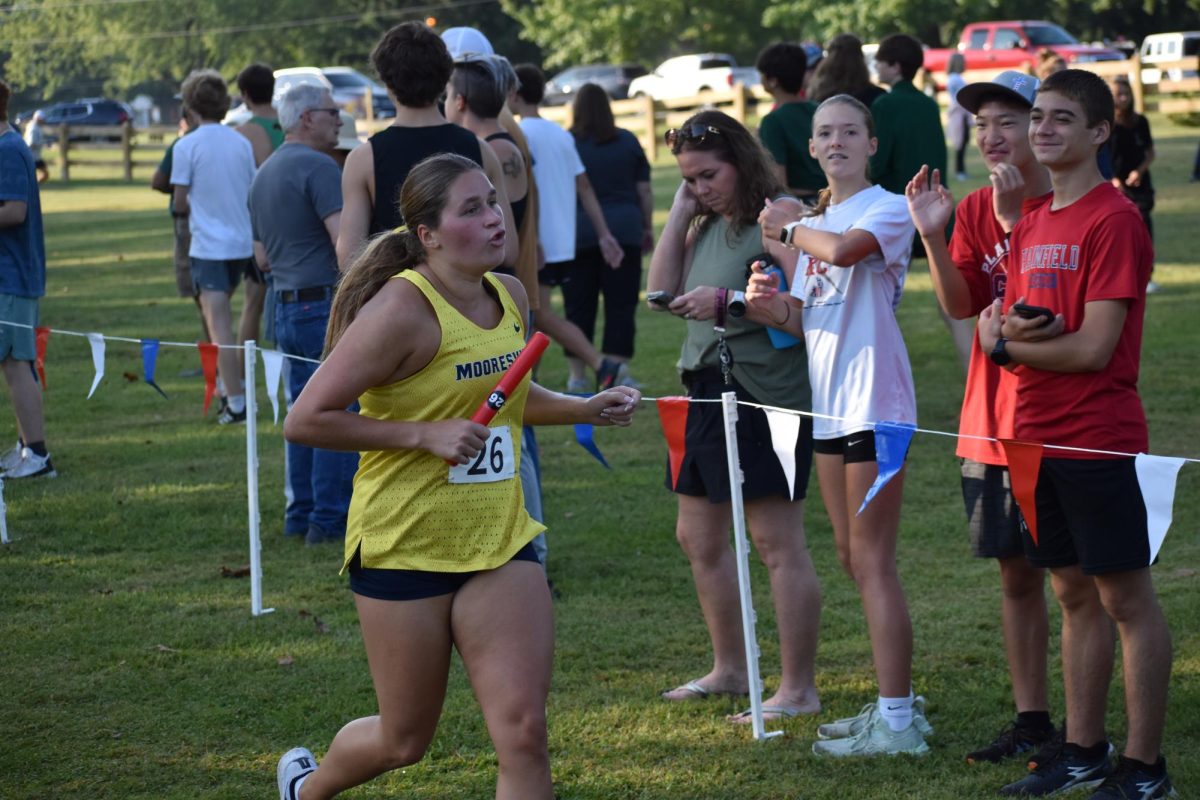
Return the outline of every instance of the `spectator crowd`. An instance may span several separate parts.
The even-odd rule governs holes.
[[[536,425],[628,425],[640,398],[632,371],[645,256],[647,309],[686,321],[677,368],[688,398],[711,401],[730,391],[744,402],[804,412],[790,475],[774,451],[766,412],[745,406],[736,425],[748,529],[767,570],[778,631],[782,675],[761,709],[769,720],[815,717],[823,711],[815,671],[822,593],[804,533],[804,503],[813,466],[841,565],[859,591],[877,687],[858,714],[817,725],[813,752],[824,759],[924,754],[933,733],[913,668],[914,631],[896,561],[905,467],[874,495],[886,445],[875,423],[916,425],[916,392],[897,313],[913,258],[927,259],[938,304],[967,370],[958,449],[966,524],[974,556],[996,560],[1013,722],[964,756],[967,762],[1029,762],[999,794],[1036,797],[1087,786],[1093,799],[1174,796],[1161,748],[1171,661],[1169,631],[1150,577],[1148,522],[1132,458],[1110,454],[1146,452],[1148,433],[1137,385],[1146,294],[1151,291],[1154,138],[1128,87],[1045,57],[1036,77],[1012,71],[968,84],[951,58],[949,115],[913,84],[923,58],[919,41],[901,33],[880,41],[873,84],[855,35],[834,36],[816,65],[802,46],[779,42],[763,49],[756,65],[775,106],[754,132],[720,111],[702,110],[664,136],[681,178],[656,242],[649,164],[636,137],[617,126],[606,92],[591,84],[577,91],[569,132],[539,115],[546,79],[535,64],[510,65],[478,30],[402,23],[383,35],[370,57],[398,110],[392,123],[363,142],[326,89],[298,83],[273,104],[273,71],[252,63],[236,79],[251,118],[235,128],[223,125],[230,89],[215,70],[193,71],[180,87],[186,115],[151,184],[170,198],[177,294],[195,304],[204,340],[225,347],[264,337],[286,355],[286,537],[342,544],[380,709],[341,728],[320,762],[304,747],[287,752],[277,768],[281,800],[324,798],[422,758],[436,730],[452,644],[461,653],[499,758],[497,797],[553,798],[545,716],[554,648]],[[23,139],[7,121],[8,87],[0,81],[0,321],[0,355],[17,422],[17,443],[0,457],[4,479],[55,476],[43,426],[34,337],[46,266],[38,185],[46,177],[36,117]],[[661,694],[669,704],[749,692],[729,523],[731,496],[720,407],[697,402],[687,416],[684,457],[664,482],[677,499],[676,537],[691,569],[712,652],[709,670]],[[467,419],[498,377],[470,369],[483,360],[511,364],[536,330],[563,347],[571,365],[565,394],[520,380],[489,425]],[[1042,460],[1033,507],[1019,508],[1001,438],[1069,445]],[[219,424],[246,421],[245,379],[235,348],[222,347],[218,356]],[[1105,733],[1105,704],[1116,642],[1121,642],[1128,731],[1120,754]],[[1049,704],[1047,578],[1061,610],[1065,710]],[[989,182],[956,202],[947,186],[949,138],[956,179],[965,179],[972,138]],[[233,295],[242,287],[241,316],[235,323]]]

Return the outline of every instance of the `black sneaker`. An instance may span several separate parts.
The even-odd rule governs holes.
[[[601,392],[614,386],[619,386],[629,375],[629,366],[622,362],[605,359],[600,362],[600,368],[596,370],[596,391]]]
[[[991,743],[966,755],[966,761],[970,764],[981,762],[999,763],[1004,760],[1041,747],[1051,740],[1056,732],[1052,725],[1046,728],[1031,728],[1013,723],[1004,728]]]
[[[309,546],[314,546],[323,544],[327,542],[344,541],[344,533],[338,534],[329,531],[314,523],[310,523],[309,527],[305,536],[305,544]]]
[[[246,421],[246,410],[244,409],[240,412],[234,412],[231,407],[227,405],[220,413],[217,418],[218,424],[225,425],[243,423]]]
[[[1037,769],[1041,764],[1055,758],[1065,743],[1066,727],[1065,718],[1061,727],[1055,730],[1053,734],[1027,762],[1028,769],[1032,771]]]
[[[1122,756],[1118,760],[1116,769],[1087,800],[1154,800],[1158,798],[1173,798],[1177,795],[1167,774],[1165,760],[1161,756],[1153,772],[1140,768]]]
[[[1098,758],[1087,758],[1080,753],[1080,747],[1067,743],[1060,749],[1055,757],[1042,763],[1031,773],[1020,780],[1001,787],[999,794],[1007,796],[1045,796],[1079,788],[1088,788],[1098,786],[1112,773],[1114,768],[1110,756],[1112,746],[1108,744],[1104,755]]]

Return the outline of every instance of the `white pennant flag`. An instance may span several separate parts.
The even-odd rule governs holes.
[[[279,408],[278,394],[281,378],[283,356],[280,352],[273,350],[261,350],[266,382],[267,394],[273,410],[274,424],[278,424]]]
[[[1147,522],[1150,552],[1149,565],[1154,562],[1162,545],[1172,520],[1174,498],[1178,473],[1185,459],[1138,454],[1135,459],[1135,468],[1147,513]]]
[[[801,421],[798,415],[770,409],[764,409],[771,432],[772,445],[787,480],[790,499],[794,499],[794,487],[796,470],[795,459],[795,450]]]
[[[86,398],[90,399],[94,393],[103,377],[105,372],[105,353],[106,345],[102,334],[98,333],[88,333],[86,336],[91,347],[92,357],[95,371],[95,375],[89,392]]]

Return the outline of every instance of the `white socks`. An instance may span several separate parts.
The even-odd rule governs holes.
[[[241,395],[229,395],[227,399],[230,411],[236,414],[244,413],[246,406],[245,394]]]
[[[900,732],[912,725],[914,696],[911,691],[907,697],[893,698],[887,698],[880,696],[878,700],[878,709],[881,716],[893,732]]]

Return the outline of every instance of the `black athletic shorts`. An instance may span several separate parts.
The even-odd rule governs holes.
[[[826,455],[842,455],[844,464],[872,462],[877,460],[874,431],[869,430],[849,434],[845,436],[832,439],[814,439],[813,448],[815,453]]]
[[[569,268],[573,261],[548,263],[538,272],[538,278],[539,284],[549,286],[560,286],[570,280],[569,272]]]
[[[1026,557],[1034,566],[1048,568],[1080,565],[1084,574],[1091,575],[1128,571],[1149,566],[1149,544],[1146,511],[1137,477],[1133,458],[1095,460],[1043,458],[1036,490],[1038,541],[1036,546],[1027,530],[1024,538]]]
[[[356,594],[375,599],[394,601],[415,600],[455,593],[469,580],[482,571],[456,572],[445,572],[414,570],[367,568],[361,565],[360,554],[357,550],[349,565],[350,588]],[[539,563],[532,541],[520,549],[509,561],[528,561]]]
[[[725,440],[725,425],[721,403],[690,403],[688,409],[685,439],[686,446],[677,485],[672,488],[669,460],[665,485],[681,495],[705,497],[713,504],[729,502],[731,498]],[[742,493],[745,501],[771,496],[789,497],[786,477],[774,451],[767,417],[762,409],[738,405],[737,442],[743,476]],[[735,380],[732,386],[724,383],[719,368],[683,374],[689,397],[699,399],[719,399],[723,392],[734,390],[739,401],[760,403]],[[805,498],[812,461],[812,417],[802,417],[795,449],[795,479],[793,499],[798,500]]]
[[[961,486],[969,528],[973,555],[983,558],[1008,558],[1025,556],[1020,514],[1012,494],[1009,470],[1003,466],[986,464],[963,458],[961,469]]]

